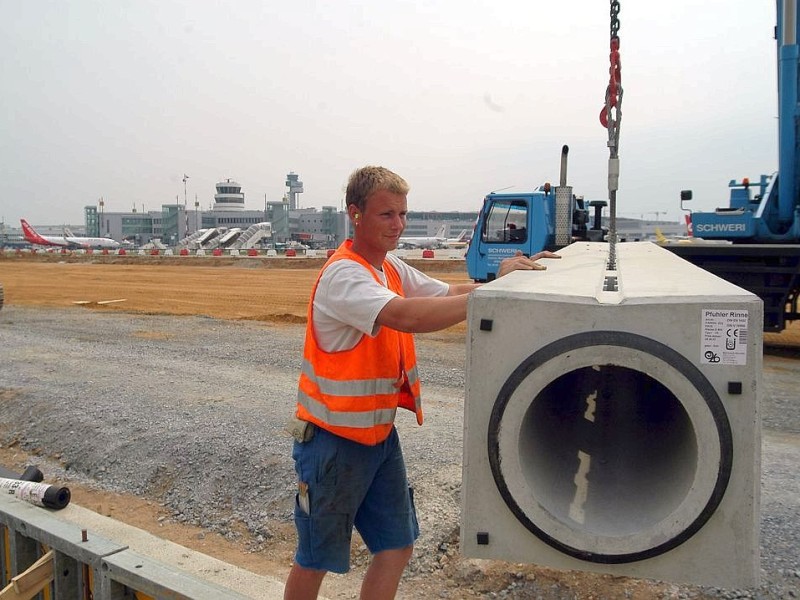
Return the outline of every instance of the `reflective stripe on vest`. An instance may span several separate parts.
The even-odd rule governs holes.
[[[396,413],[396,409],[382,409],[359,412],[347,411],[332,411],[322,403],[300,391],[298,395],[298,403],[302,406],[314,417],[332,426],[357,428],[361,429],[373,427],[377,425],[389,425],[393,423]]]
[[[316,385],[323,394],[334,396],[371,396],[377,394],[396,394],[398,387],[398,383],[402,384],[402,380],[382,378],[359,380],[336,380],[317,376],[312,364],[304,358],[302,366],[302,373],[312,382]],[[409,385],[413,386],[418,380],[418,370],[415,366],[407,372]],[[414,397],[418,405],[421,401],[418,395]]]

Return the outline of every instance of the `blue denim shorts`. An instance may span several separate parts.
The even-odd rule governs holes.
[[[357,529],[371,553],[410,547],[420,534],[413,499],[413,492],[408,485],[405,466],[397,432],[394,428],[386,440],[375,446],[363,445],[337,436],[317,427],[313,438],[307,442],[294,442],[293,455],[300,488],[296,497],[294,517],[298,533],[298,549],[295,556],[296,563],[305,568],[345,573],[349,570],[352,529]]]

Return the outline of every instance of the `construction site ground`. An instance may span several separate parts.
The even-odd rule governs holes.
[[[308,297],[323,259],[313,258],[159,257],[62,255],[41,253],[36,255],[0,255],[0,279],[5,289],[6,306],[52,307],[169,315],[201,315],[221,319],[243,319],[267,322],[299,324],[305,322]],[[291,540],[271,559],[247,550],[245,543],[227,541],[221,536],[170,520],[160,504],[151,500],[101,491],[95,488],[71,484],[73,499],[76,503],[178,543],[255,572],[284,579],[288,572],[293,546]],[[621,579],[589,574],[551,572],[542,568],[537,575],[543,579],[552,577],[554,582],[569,580],[569,587],[579,598],[614,597],[612,589],[623,590]],[[463,260],[420,260],[412,263],[432,276],[454,283],[469,281]],[[780,334],[765,334],[765,345],[795,353],[800,346],[800,321]],[[653,586],[644,582],[627,581],[623,588],[637,598],[671,598],[670,586]],[[22,468],[29,458],[17,447],[0,447],[0,463],[8,468]],[[463,323],[438,334],[443,340],[463,341],[465,328]],[[494,566],[498,580],[509,578],[508,567]],[[606,587],[606,593],[596,593]]]
[[[69,305],[146,314],[202,315],[223,319],[238,319],[298,323],[305,323],[308,297],[319,269],[326,262],[324,258],[199,257],[159,256],[96,256],[41,253],[34,255],[0,255],[0,276],[5,287],[6,303],[33,306],[65,307]],[[420,259],[409,263],[432,276],[451,283],[469,282],[464,261]],[[795,322],[779,334],[764,334],[764,344],[776,347],[800,347],[800,322]],[[460,335],[466,328],[459,324],[441,335]],[[264,269],[270,270],[269,276],[264,276]]]

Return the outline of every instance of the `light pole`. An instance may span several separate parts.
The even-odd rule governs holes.
[[[104,200],[102,196],[99,200],[99,213],[98,230],[97,228],[98,233],[98,237],[102,237],[102,226],[104,206]]]
[[[188,218],[187,199],[187,181],[189,178],[185,173],[183,177],[184,189],[184,202],[185,224],[185,235],[188,236],[189,222]]]

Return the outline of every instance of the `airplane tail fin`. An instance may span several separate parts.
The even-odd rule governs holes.
[[[435,235],[436,238],[445,238],[447,224],[442,224],[438,230]]]
[[[48,242],[38,234],[28,222],[24,219],[20,219],[21,226],[23,231],[24,238],[29,242],[34,244],[43,245],[48,245]]]
[[[686,214],[685,217],[685,221],[687,228],[687,234],[689,237],[693,237],[693,229],[692,225],[691,214]]]
[[[465,241],[468,233],[468,229],[463,229],[459,234],[456,239],[460,242],[461,241]]]
[[[659,226],[655,228],[655,233],[657,241],[660,243],[664,243],[667,239],[662,232]]]

